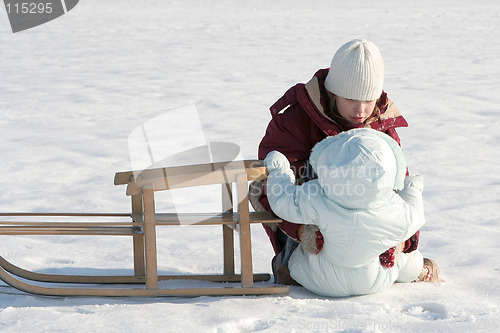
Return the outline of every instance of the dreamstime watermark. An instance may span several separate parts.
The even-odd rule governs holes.
[[[21,31],[35,27],[53,20],[65,14],[72,9],[78,4],[79,0],[3,0],[13,33]]]
[[[218,214],[217,212],[200,215],[199,219],[193,219],[192,215],[188,217],[178,212],[178,207],[186,205],[186,200],[193,200],[192,204],[195,205],[197,199],[193,199],[193,195],[186,197],[185,193],[180,193],[175,189],[182,189],[205,184],[209,185],[214,178],[216,182],[231,184],[235,178],[235,173],[239,172],[246,176],[244,162],[241,158],[240,148],[237,144],[229,142],[211,142],[207,141],[197,109],[194,105],[184,107],[166,112],[145,122],[133,130],[128,137],[129,155],[136,182],[141,186],[150,187],[157,191],[168,189],[168,198],[164,198],[177,214],[180,225],[199,223]]]

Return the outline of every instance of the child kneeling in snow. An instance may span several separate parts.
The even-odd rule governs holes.
[[[439,268],[433,260],[424,259],[418,250],[408,253],[398,253],[394,267],[386,268],[380,264],[379,255],[389,249],[402,243],[412,236],[425,222],[422,199],[423,179],[419,176],[406,176],[406,163],[401,149],[394,139],[376,130],[364,128],[351,130],[323,140],[313,148],[310,158],[310,163],[319,178],[296,187],[293,172],[286,157],[278,151],[272,151],[267,155],[265,162],[269,172],[267,193],[272,210],[281,218],[296,223],[317,225],[324,236],[324,249],[317,255],[311,255],[305,252],[301,245],[293,252],[289,262],[290,274],[298,283],[317,294],[336,297],[368,294],[382,291],[396,282],[410,282],[416,280],[431,282],[439,282]]]

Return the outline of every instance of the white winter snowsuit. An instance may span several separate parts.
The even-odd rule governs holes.
[[[378,131],[363,128],[351,130],[325,139],[313,148],[309,161],[319,177],[300,186],[295,185],[295,178],[284,155],[276,151],[269,153],[265,160],[269,173],[267,193],[271,207],[278,216],[289,221],[302,224],[315,224],[320,228],[325,241],[323,249],[318,255],[306,254],[300,245],[293,253],[289,263],[290,275],[304,287],[320,295],[337,297],[375,293],[390,287],[395,281],[410,282],[418,276],[423,266],[423,259],[419,251],[399,255],[395,266],[391,268],[381,267],[378,255],[410,238],[425,222],[422,200],[422,177],[405,177],[406,165],[402,151],[394,139]]]

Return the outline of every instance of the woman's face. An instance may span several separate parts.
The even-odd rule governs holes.
[[[349,122],[357,124],[363,123],[366,119],[370,117],[374,110],[376,102],[376,100],[369,101],[365,101],[353,100],[344,98],[337,96],[336,101],[337,109],[340,115]]]

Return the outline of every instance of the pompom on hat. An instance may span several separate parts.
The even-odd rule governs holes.
[[[325,88],[337,96],[349,99],[367,101],[375,100],[379,98],[383,91],[384,73],[384,65],[382,57],[378,48],[373,43],[363,39],[355,39],[340,47],[335,54],[332,60],[330,69],[325,81]]]

